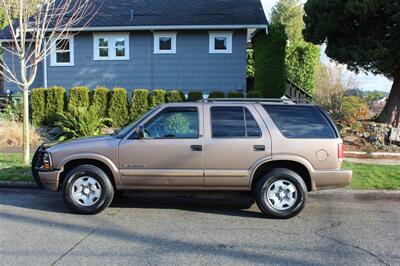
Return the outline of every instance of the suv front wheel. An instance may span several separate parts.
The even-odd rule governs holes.
[[[75,212],[81,214],[95,214],[100,212],[110,205],[114,196],[114,191],[112,183],[105,172],[101,169],[92,165],[80,165],[68,172],[64,182],[62,190],[64,199],[67,205]]]
[[[301,212],[305,205],[307,197],[307,188],[302,178],[295,172],[291,170],[281,168],[283,169],[275,169],[269,172],[259,180],[255,188],[255,198],[258,206],[265,215],[272,218],[287,219],[295,216]]]

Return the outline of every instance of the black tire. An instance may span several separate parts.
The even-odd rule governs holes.
[[[113,199],[114,195],[114,189],[112,184],[109,178],[105,172],[101,169],[95,166],[91,165],[80,165],[73,169],[68,172],[64,181],[62,189],[63,198],[69,208],[73,210],[75,213],[82,214],[96,214],[102,211],[108,207],[111,203]],[[74,189],[74,183],[79,179],[84,177],[89,177],[93,178],[97,182],[100,187],[101,192],[99,197],[94,199],[97,201],[92,206],[84,206],[74,199],[73,195]]]
[[[288,219],[293,217],[299,214],[303,209],[305,205],[307,198],[307,188],[303,180],[300,175],[293,171],[288,169],[280,168],[279,169],[275,169],[269,172],[263,177],[260,179],[256,185],[254,192],[255,199],[259,208],[266,216],[270,218],[283,219]],[[296,199],[293,204],[283,206],[283,208],[288,208],[282,210],[275,208],[273,202],[275,201],[267,199],[266,194],[270,188],[276,188],[272,185],[276,182],[281,180],[285,185],[292,184],[296,189],[295,195],[292,191],[287,194]],[[280,198],[284,200],[284,197]],[[292,196],[296,195],[296,197]]]

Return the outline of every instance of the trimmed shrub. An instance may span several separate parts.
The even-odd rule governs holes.
[[[261,98],[263,97],[262,93],[257,91],[255,91],[247,93],[247,98]]]
[[[280,98],[285,94],[286,88],[286,79],[285,58],[287,38],[284,25],[280,24],[269,24],[269,33],[267,34],[261,31],[258,32],[253,39],[255,74],[255,85],[254,83],[255,91],[261,92],[265,97],[274,98]]]
[[[32,123],[35,127],[39,127],[43,125],[45,121],[46,115],[46,89],[42,88],[36,88],[38,89],[33,89],[31,94],[30,101],[30,105],[32,117]]]
[[[224,92],[220,91],[213,91],[209,93],[209,97],[207,98],[225,98],[225,96]]]
[[[52,126],[56,120],[57,118],[57,114],[63,112],[65,107],[66,97],[66,91],[63,87],[59,87],[55,86],[46,90],[46,124]]]
[[[131,101],[130,112],[130,116],[133,121],[135,121],[142,117],[148,110],[149,108],[148,100],[149,96],[149,91],[145,89],[137,89],[133,91]]]
[[[104,87],[98,87],[93,91],[93,95],[91,108],[97,113],[99,117],[107,117],[107,111],[109,106],[109,102],[111,97],[111,93],[109,89]]]
[[[240,92],[229,92],[228,94],[228,98],[244,98],[244,93]]]
[[[189,92],[187,100],[189,102],[197,102],[195,101],[203,100],[204,96],[203,98],[203,93],[200,91],[192,91],[190,92]]]
[[[175,90],[171,90],[173,91],[168,91],[166,94],[166,103],[173,103],[180,102],[184,102],[185,98],[183,93],[181,91]]]
[[[111,123],[112,127],[120,128],[128,124],[129,120],[129,111],[128,94],[125,88],[115,88],[112,93],[112,96],[110,101],[109,116],[110,120],[111,118]]]
[[[317,69],[319,63],[320,51],[319,47],[311,43],[308,43],[304,41],[297,42],[291,43],[287,46],[286,53],[286,68],[287,78],[289,79],[310,94],[313,95],[315,90],[315,84]]]
[[[90,102],[90,91],[88,87],[84,86],[78,86],[80,87],[75,87],[71,89],[69,93],[68,106],[68,111],[71,111],[79,107],[83,108],[87,108],[89,106]]]
[[[167,91],[158,89],[159,90],[153,90],[149,96],[149,104],[150,108],[153,108],[160,105],[165,103],[166,97],[166,92]]]

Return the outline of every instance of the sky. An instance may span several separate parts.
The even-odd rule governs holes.
[[[359,88],[363,90],[379,90],[389,92],[391,88],[392,85],[392,81],[383,76],[376,76],[371,74],[363,73],[359,73],[358,75],[354,74],[355,75],[357,79],[359,84]],[[261,0],[268,17],[271,10],[278,0]],[[324,52],[324,47],[322,47],[321,60],[322,62],[327,63],[332,61]]]

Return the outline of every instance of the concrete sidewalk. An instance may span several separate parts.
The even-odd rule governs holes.
[[[351,163],[362,164],[366,164],[385,165],[398,165],[400,168],[400,160],[398,159],[381,159],[367,158],[369,159],[363,158],[345,158],[345,161]]]

